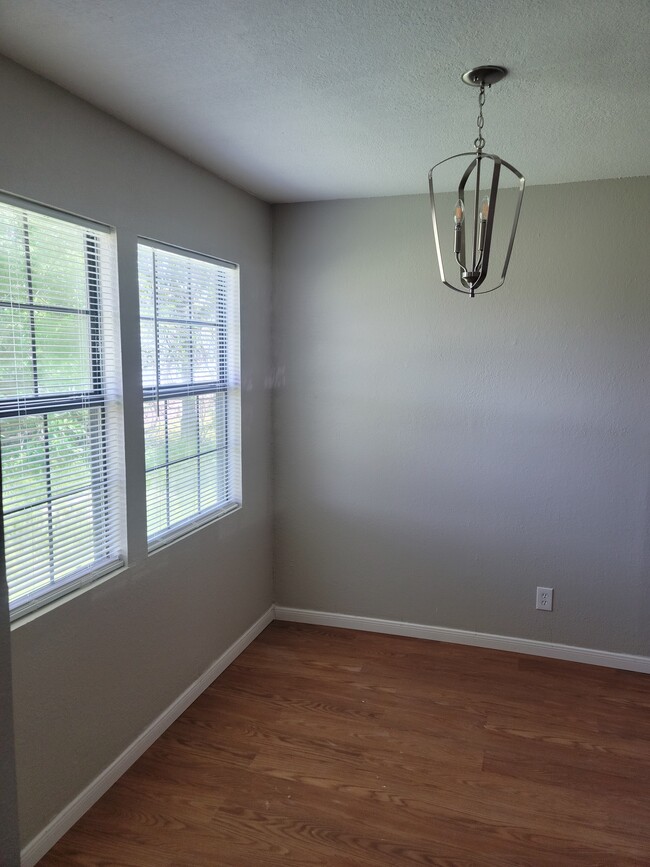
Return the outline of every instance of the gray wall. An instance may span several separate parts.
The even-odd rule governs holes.
[[[271,605],[270,391],[267,380],[270,363],[270,284],[271,238],[269,206],[234,188],[18,66],[0,61],[0,108],[5,120],[0,130],[0,188],[117,226],[126,369],[124,400],[131,422],[126,432],[126,459],[131,470],[129,496],[129,569],[47,612],[22,622],[12,632],[14,699],[21,835],[23,846],[107,765]],[[135,243],[137,233],[238,262],[241,266],[243,509],[147,558],[142,440]]]
[[[276,601],[283,605],[480,631],[649,655],[650,469],[648,388],[650,304],[647,275],[650,178],[528,188],[508,282],[494,294],[471,300],[445,289],[437,278],[427,196],[278,206],[274,212],[275,348]],[[536,585],[555,587],[555,612],[534,611]]]

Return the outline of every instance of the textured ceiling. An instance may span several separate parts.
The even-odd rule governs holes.
[[[644,0],[281,0],[0,0],[0,51],[221,176],[269,201],[293,201],[424,192],[429,167],[448,155],[471,149],[475,134],[477,92],[460,81],[461,72],[482,62],[507,65],[511,75],[487,94],[485,133],[488,151],[499,153],[523,172],[529,183],[539,184],[648,174],[650,151],[650,2]]]

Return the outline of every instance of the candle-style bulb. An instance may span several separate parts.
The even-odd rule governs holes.
[[[478,247],[481,254],[483,253],[485,245],[486,230],[489,213],[489,197],[485,196],[482,200],[479,212],[479,236]]]
[[[454,252],[457,257],[460,253],[461,249],[462,232],[462,228],[464,221],[464,205],[462,200],[458,198],[454,211]]]

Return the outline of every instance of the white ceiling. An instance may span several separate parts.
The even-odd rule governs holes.
[[[511,75],[488,94],[485,112],[486,151],[499,153],[524,173],[529,183],[539,184],[648,174],[650,155],[650,0],[274,0],[0,0],[0,51],[208,169],[270,202],[424,193],[430,165],[454,153],[471,149],[476,133],[477,91],[460,82],[460,74],[476,64],[494,63],[508,66]]]

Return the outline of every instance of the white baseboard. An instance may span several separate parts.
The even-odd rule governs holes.
[[[128,769],[189,706],[240,654],[274,618],[274,610],[272,606],[236,641],[149,726],[106,768],[45,827],[21,852],[21,867],[33,867],[81,817]]]
[[[275,605],[275,618],[281,620],[399,635],[515,652],[645,673],[650,673],[650,657],[638,656],[534,640],[389,620],[293,608]]]

